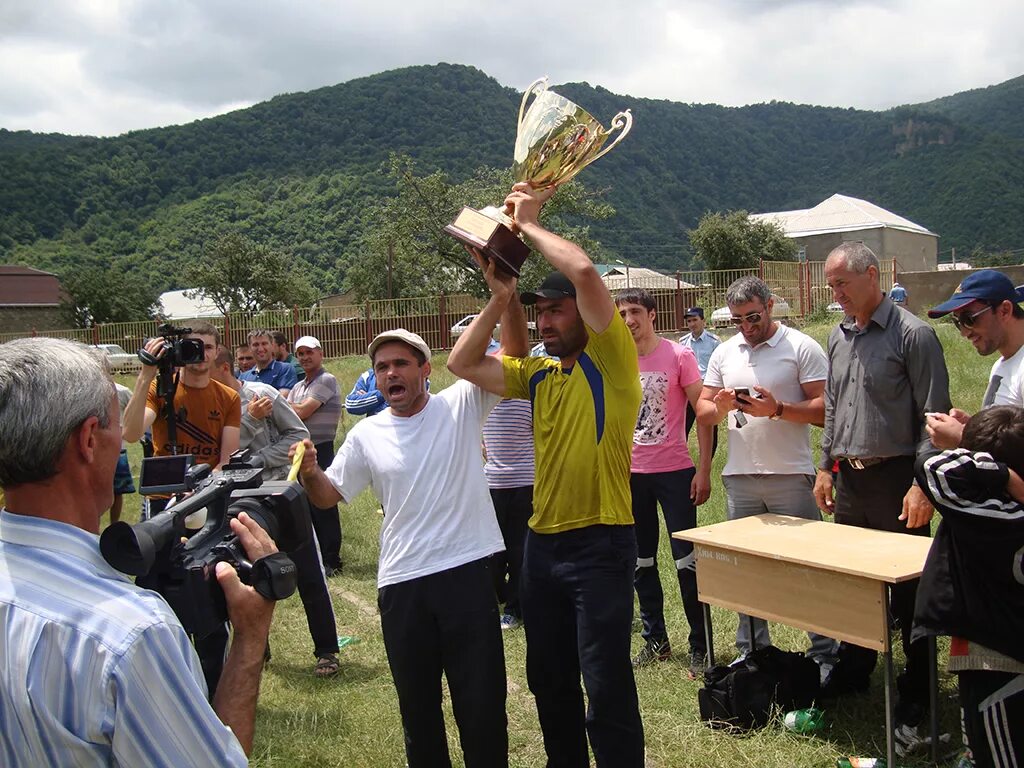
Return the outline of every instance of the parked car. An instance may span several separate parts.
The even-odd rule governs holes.
[[[726,306],[714,310],[711,315],[710,319],[712,327],[725,327],[731,325],[731,310]],[[774,301],[772,315],[773,319],[784,319],[791,316],[791,309],[787,301],[780,296],[773,294],[772,297]]]
[[[844,313],[844,310],[839,302],[832,302],[827,305],[826,310],[831,313]]]
[[[141,368],[141,362],[137,355],[128,353],[120,346],[116,344],[100,344],[91,346],[100,350],[106,354],[112,371],[117,373],[136,372]]]
[[[459,336],[477,316],[477,314],[472,314],[464,317],[452,326],[450,330],[452,336]],[[527,326],[528,330],[535,330],[536,326],[534,321],[528,321]],[[498,327],[500,328],[500,323]]]

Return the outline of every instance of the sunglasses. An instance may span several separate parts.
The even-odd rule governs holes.
[[[755,325],[761,321],[763,313],[759,312],[752,312],[742,316],[738,316],[734,315],[730,317],[731,323],[736,326],[739,326],[745,323],[751,325]]]
[[[976,323],[978,317],[988,311],[994,308],[989,305],[976,312],[969,314],[951,314],[951,320],[955,327],[959,330],[963,328],[972,328]]]

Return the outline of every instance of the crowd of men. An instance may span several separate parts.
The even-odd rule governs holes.
[[[634,669],[672,657],[656,556],[662,519],[669,533],[697,525],[697,508],[712,494],[711,464],[723,420],[727,437],[723,483],[728,519],[773,512],[908,535],[929,536],[933,508],[943,515],[922,581],[892,586],[891,606],[906,658],[896,701],[897,741],[912,749],[928,705],[926,635],[953,634],[950,669],[959,675],[964,727],[976,766],[1005,765],[1024,758],[1024,579],[1019,562],[1024,546],[1024,294],[998,271],[976,271],[931,316],[948,316],[982,356],[999,352],[979,414],[952,407],[943,352],[933,328],[882,291],[878,258],[862,243],[843,243],[826,259],[826,280],[844,313],[826,346],[774,319],[770,287],[754,276],[736,280],[725,295],[736,334],[724,342],[705,328],[703,308],[687,309],[688,334],[677,343],[655,333],[656,305],[649,292],[631,288],[612,298],[586,252],[539,224],[540,209],[553,192],[517,183],[505,201],[519,231],[554,269],[535,291],[517,292],[517,279],[474,250],[491,296],[447,357],[457,383],[431,395],[431,349],[420,336],[399,327],[376,336],[367,348],[371,365],[344,400],[314,336],[296,339],[293,356],[283,335],[259,328],[230,350],[212,326],[194,325],[204,358],[181,368],[172,401],[157,385],[163,339],[148,341],[134,391],[119,396],[101,361],[84,346],[54,338],[0,344],[0,483],[6,494],[0,532],[0,729],[0,763],[11,766],[70,763],[151,765],[244,764],[252,743],[260,674],[266,660],[273,604],[218,564],[231,629],[190,638],[166,602],[108,566],[97,547],[100,518],[123,492],[123,444],[150,431],[156,456],[185,452],[217,471],[242,446],[268,478],[283,479],[293,462],[309,500],[313,537],[291,555],[321,678],[339,672],[337,630],[326,579],[342,568],[339,507],[371,488],[383,511],[377,579],[381,629],[397,695],[409,767],[450,765],[442,704],[442,677],[446,678],[465,766],[491,768],[509,764],[503,630],[524,628],[527,682],[535,700],[548,765],[644,766],[644,730]],[[671,550],[688,630],[685,665],[693,678],[706,666],[707,642],[692,545],[672,539]],[[266,532],[243,512],[230,525],[253,563],[277,549]],[[736,642],[740,656],[771,643],[766,621],[741,616]],[[834,639],[811,633],[809,650],[826,683],[843,650]],[[524,305],[533,305],[545,355],[529,357]],[[361,415],[336,453],[333,446],[343,408]],[[632,654],[634,593],[639,601],[643,646]],[[823,426],[820,457],[813,457],[809,425]],[[170,498],[149,498],[148,516],[169,508]],[[687,437],[696,422],[698,452],[691,457]]]

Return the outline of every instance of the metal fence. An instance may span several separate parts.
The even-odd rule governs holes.
[[[441,296],[368,301],[361,305],[271,310],[255,313],[234,313],[194,319],[209,322],[221,332],[225,344],[232,346],[242,343],[253,329],[280,330],[293,341],[303,335],[312,335],[320,341],[327,358],[364,354],[369,341],[380,332],[400,326],[417,333],[434,349],[450,349],[455,339],[449,329],[463,317],[480,311],[485,300],[466,296]],[[709,321],[714,309],[725,306],[725,292],[731,283],[744,275],[760,275],[775,294],[789,303],[791,318],[800,318],[831,302],[831,293],[825,281],[823,262],[763,262],[755,269],[677,272],[672,278],[641,278],[626,282],[619,280],[612,288],[632,287],[645,288],[651,292],[657,304],[656,329],[660,334],[685,330],[685,311],[687,307],[702,306]],[[16,338],[39,335],[75,339],[88,344],[115,343],[130,351],[140,348],[147,339],[157,334],[158,320],[101,324],[84,329],[38,330],[0,334],[0,343]],[[881,287],[888,292],[894,280],[896,265],[893,259],[881,263]],[[534,320],[533,307],[527,307],[527,318]],[[178,321],[178,326],[188,326],[190,321]]]

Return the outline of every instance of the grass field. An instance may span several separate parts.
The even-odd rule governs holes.
[[[359,639],[341,650],[342,673],[330,680],[317,680],[313,674],[312,646],[298,595],[277,606],[272,634],[273,660],[263,677],[252,764],[271,768],[350,766],[373,768],[405,765],[401,725],[376,612],[375,580],[380,519],[376,500],[367,492],[342,509],[344,572],[329,581],[340,635]],[[812,737],[793,735],[776,723],[756,732],[738,736],[712,730],[700,722],[697,707],[697,682],[687,680],[685,660],[682,656],[636,673],[650,766],[661,768],[685,766],[749,766],[781,768],[833,766],[840,755],[882,756],[885,750],[882,675],[879,665],[868,693],[845,700],[827,710],[828,726]],[[523,768],[543,765],[545,758],[533,700],[525,680],[525,644],[522,629],[503,633],[508,675],[508,709],[511,765]],[[937,327],[946,352],[954,404],[973,412],[981,400],[992,359],[983,359],[944,322]],[[678,596],[667,539],[663,535],[659,555],[669,632],[678,649],[684,650],[687,627]],[[699,511],[700,525],[725,520],[725,498],[719,475],[726,455],[724,442],[714,464],[712,497]],[[942,729],[960,740],[954,678],[940,671]],[[715,648],[720,659],[732,659],[736,617],[728,611],[714,609]],[[330,361],[326,367],[337,377],[344,395],[368,363],[365,357]],[[773,643],[788,650],[802,650],[808,645],[805,633],[772,624]],[[436,393],[452,382],[443,353],[433,358],[432,390]],[[446,712],[453,764],[462,765],[457,733],[449,707]],[[804,329],[823,343],[830,327],[823,325]],[[138,513],[138,496],[125,498],[126,518]],[[347,415],[338,432],[338,444],[355,421]],[[141,453],[135,445],[129,451],[136,477]],[[940,641],[940,663],[944,665],[948,644]],[[815,456],[821,431],[814,428]],[[634,635],[634,650],[640,650],[639,632]],[[903,660],[896,649],[898,669]]]

